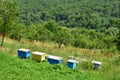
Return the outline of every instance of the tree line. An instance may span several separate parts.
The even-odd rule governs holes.
[[[120,39],[120,29],[116,27],[111,27],[107,29],[94,29],[78,28],[67,28],[58,24],[57,22],[53,21],[50,21],[46,22],[42,24],[33,24],[29,26],[26,26],[22,24],[19,24],[13,28],[16,28],[11,31],[10,32],[9,36],[12,38],[18,40],[19,42],[21,38],[27,39],[31,41],[33,41],[34,40],[43,42],[43,43],[47,41],[47,42],[51,41],[55,43],[57,43],[59,48],[63,45],[64,46],[68,46],[70,45],[76,47],[82,48],[97,49],[102,49],[103,51],[114,52],[118,49],[119,51],[120,47],[119,49]],[[16,32],[17,31],[14,30],[20,30]]]

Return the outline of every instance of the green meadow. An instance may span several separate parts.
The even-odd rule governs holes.
[[[118,54],[110,55],[104,55],[98,51],[96,49],[96,55],[95,53],[94,55],[92,50],[90,51],[86,50],[87,49],[82,49],[71,47],[63,47],[59,49],[60,48],[53,47],[56,46],[51,43],[42,43],[34,41],[35,42],[31,42],[24,40],[23,40],[20,42],[6,38],[4,47],[1,47],[0,50],[0,80],[119,80],[120,78],[120,57]],[[60,65],[52,65],[48,63],[47,59],[46,58],[45,62],[37,62],[33,60],[32,60],[31,56],[29,59],[24,59],[18,58],[17,53],[17,49],[19,49],[20,48],[25,48],[30,49],[33,51],[38,51],[45,52],[50,54],[59,56],[63,57],[63,63]],[[85,62],[79,61],[79,62],[76,69],[71,69],[67,67],[67,60],[69,55],[74,55],[74,56],[87,59],[87,61]],[[101,69],[99,70],[93,70],[91,63],[92,60],[97,60],[102,62],[103,64]],[[72,50],[72,51],[69,50],[73,49]],[[86,53],[84,53],[85,51],[86,51]],[[80,52],[77,52],[78,51]]]

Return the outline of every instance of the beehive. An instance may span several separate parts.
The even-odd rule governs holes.
[[[67,61],[67,66],[70,68],[74,68],[72,69],[76,68],[76,64],[77,64],[76,60],[70,59]]]
[[[93,68],[97,70],[101,68],[102,64],[102,62],[94,61],[92,61],[93,67]]]
[[[31,51],[27,49],[21,48],[23,49],[18,49],[18,56],[22,58],[29,58],[31,54]]]
[[[47,58],[49,63],[52,64],[62,64],[62,57],[54,56],[48,56]]]
[[[44,61],[45,59],[46,53],[40,52],[32,52],[32,59],[33,59],[37,61]]]

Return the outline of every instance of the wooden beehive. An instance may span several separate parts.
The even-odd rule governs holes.
[[[62,64],[62,57],[54,56],[48,56],[47,58],[49,63],[52,64]]]
[[[18,49],[18,56],[22,58],[29,58],[31,54],[31,51],[28,49],[20,48],[22,49]]]
[[[32,59],[36,60],[37,61],[45,61],[45,59],[46,53],[40,52],[32,52]]]
[[[94,61],[92,61],[93,67],[96,71],[97,70],[101,68],[102,64],[102,62]]]
[[[72,69],[76,68],[76,64],[77,64],[76,60],[70,59],[67,61],[67,64],[69,68],[74,68]]]

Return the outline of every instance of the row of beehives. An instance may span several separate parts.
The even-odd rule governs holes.
[[[41,61],[39,62],[44,61],[45,61],[46,56],[48,61],[50,64],[62,64],[62,57],[55,56],[51,55],[47,55],[46,53],[40,52],[32,52],[32,59],[36,60],[37,61]],[[27,49],[18,49],[18,56],[22,58],[29,58],[31,54],[31,51]],[[72,69],[76,68],[77,62],[75,59],[69,59],[67,62],[67,64],[69,68],[74,68]],[[101,62],[93,61],[92,62],[93,64],[95,69],[100,69],[102,64]],[[73,58],[70,56],[69,56],[69,57]]]

